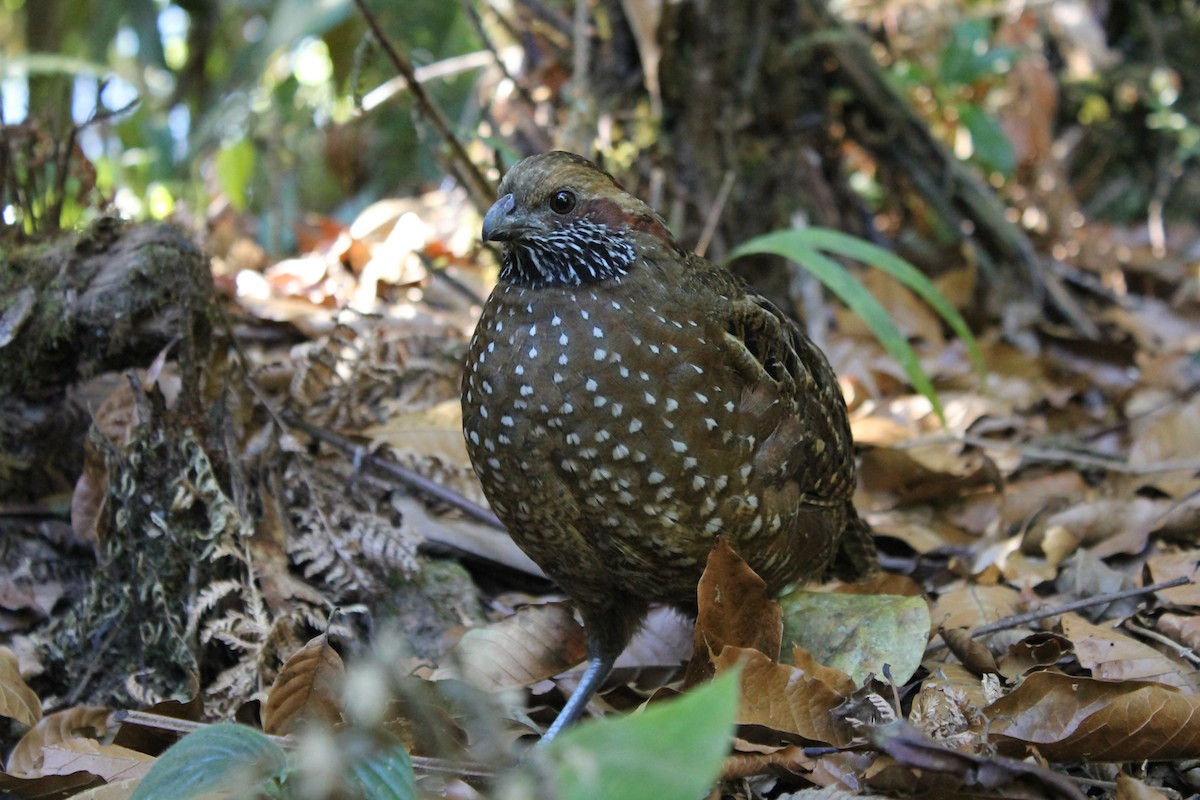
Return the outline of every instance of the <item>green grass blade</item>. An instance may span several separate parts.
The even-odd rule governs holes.
[[[963,318],[948,300],[927,277],[911,264],[893,253],[865,240],[832,229],[820,228],[812,228],[802,231],[783,231],[769,236],[799,234],[807,245],[825,251],[848,257],[883,270],[917,294],[936,311],[964,343],[977,372],[982,379],[986,373],[986,366],[977,341]]]
[[[901,365],[914,389],[930,400],[935,412],[944,425],[945,419],[941,405],[930,379],[921,367],[916,353],[880,302],[847,271],[842,265],[793,236],[782,235],[795,232],[785,231],[757,237],[738,247],[731,255],[731,259],[754,253],[765,253],[779,255],[797,263],[814,275],[860,317],[892,357]]]

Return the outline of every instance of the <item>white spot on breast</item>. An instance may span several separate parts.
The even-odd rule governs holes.
[[[725,489],[728,484],[728,475],[721,475],[716,478],[714,482],[714,489],[717,491],[721,491]]]
[[[692,456],[688,456],[683,459],[683,468],[686,470],[694,469],[698,464],[698,459]]]
[[[514,427],[514,422],[511,416],[506,415],[501,417],[500,421],[503,426],[508,427]]]
[[[609,431],[603,429],[596,432],[594,436],[596,442],[601,443],[606,441],[612,437]]]
[[[598,395],[594,400],[594,405],[596,408],[600,408],[607,404],[608,400],[605,396]]]
[[[612,407],[612,416],[615,418],[621,416],[623,411],[623,405],[620,403],[614,403]]]
[[[721,518],[712,518],[706,525],[704,529],[705,532],[711,535],[715,535],[720,530],[723,525],[723,522]]]
[[[629,449],[623,444],[619,444],[613,448],[612,455],[615,460],[621,460],[629,455]]]
[[[607,351],[603,349],[597,348],[594,352],[594,360],[599,361],[603,361],[607,355]]]
[[[695,392],[694,395],[698,401],[702,404],[707,404],[709,399],[707,396],[699,392]]]
[[[660,354],[660,348],[654,344],[649,345],[649,349],[652,353],[656,354]]]
[[[739,469],[739,473],[744,482],[748,478],[752,470],[752,465],[744,465]]]
[[[711,431],[715,429],[719,426],[717,422],[714,418],[709,417],[704,419],[707,429]]]
[[[648,484],[652,485],[656,485],[663,482],[666,476],[661,472],[654,470],[648,475],[647,480]]]
[[[559,356],[558,363],[564,366],[568,363],[568,358],[565,352]]]
[[[477,431],[472,430],[469,434],[468,437],[473,444],[479,445],[480,439]]]
[[[634,497],[629,491],[622,491],[618,493],[617,499],[620,504],[626,505],[630,505],[634,502]]]
[[[678,354],[679,351],[677,346],[673,344],[669,344],[668,349],[674,354]]]
[[[695,370],[697,374],[703,374],[704,370],[699,366],[694,364],[690,364],[694,371]]]
[[[528,353],[529,359],[534,359],[538,356],[538,351],[536,347],[531,347]]]
[[[569,338],[565,332],[560,335],[558,342],[561,346],[565,346],[569,343]]]
[[[534,392],[533,387],[529,385],[522,385],[519,391],[521,396],[531,396]]]
[[[578,463],[572,459],[564,459],[559,466],[566,472],[574,474],[578,471]]]
[[[639,419],[633,419],[629,425],[629,433],[637,433],[642,429],[643,425],[642,421]]]
[[[671,440],[672,447],[675,453],[682,453],[687,452],[687,443],[677,440]]]
[[[648,459],[645,453],[641,451],[635,451],[632,457],[632,461],[636,463],[643,463]]]
[[[487,463],[491,468],[496,469],[500,469],[501,465],[500,461],[496,457],[492,457],[487,459]]]
[[[724,404],[725,409],[729,412],[733,412],[735,408],[735,405],[733,401],[729,401]]]
[[[755,516],[751,523],[749,527],[749,533],[754,534],[758,533],[761,530],[763,522],[761,516]]]
[[[574,446],[578,446],[581,442],[581,437],[576,433],[573,432],[566,435],[565,440],[568,445]]]
[[[564,379],[562,373],[554,372],[552,378],[553,382],[556,384],[562,383]]]
[[[489,395],[493,393],[493,389],[489,381],[485,380],[482,383],[482,388],[485,393]]]
[[[518,363],[514,370],[515,374],[519,376],[524,374],[524,367]]]
[[[551,325],[556,327],[561,325],[562,319],[558,316],[556,312],[551,319]]]
[[[495,341],[490,341],[488,344],[487,348],[487,352],[490,353],[494,352],[495,345]]]
[[[672,497],[674,493],[674,489],[667,485],[663,485],[656,493],[655,498],[657,502],[664,502]]]
[[[529,336],[535,336],[537,328],[536,324],[532,324],[529,329]],[[528,307],[527,312],[532,314],[532,309]]]
[[[749,495],[744,498],[746,505],[752,510],[757,510],[759,506],[759,500],[758,496],[754,495]]]
[[[596,326],[592,330],[592,334],[594,338],[603,338],[604,334],[603,330],[600,327]]]
[[[582,319],[587,320],[589,319],[589,312],[585,309],[580,309],[580,312]]]
[[[671,412],[677,409],[679,406],[678,402],[673,398],[668,398],[665,404],[665,408],[666,412]]]
[[[656,405],[656,398],[648,392],[644,392],[644,398],[645,402],[650,405]]]
[[[651,517],[655,516],[659,513],[660,509],[658,506],[650,504],[645,504],[642,509],[645,514]]]
[[[560,413],[565,415],[573,413],[574,410],[573,405],[568,402],[564,402],[560,408]]]
[[[481,406],[479,410],[482,417],[486,419],[490,416],[487,408],[485,406]]]
[[[589,378],[586,382],[585,387],[587,391],[596,391],[598,387],[598,384],[595,379]]]
[[[648,373],[644,371],[639,371],[639,376],[642,381],[647,382],[651,379]]]
[[[503,330],[503,325],[502,321],[497,320],[495,323],[495,332],[499,332]]]
[[[624,366],[619,366],[619,373],[622,378],[629,378],[630,372],[628,368]]]
[[[621,310],[622,306],[616,301],[611,301],[611,305],[614,310]]]
[[[701,490],[705,487],[706,483],[706,479],[700,475],[696,475],[693,480],[692,485],[693,490],[697,491]]]

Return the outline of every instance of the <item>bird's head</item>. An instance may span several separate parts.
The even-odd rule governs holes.
[[[677,248],[660,217],[646,204],[624,191],[614,178],[591,162],[571,153],[556,151],[525,158],[510,169],[500,185],[499,198],[483,218],[483,240],[503,243],[504,259],[501,280],[536,288],[548,286],[575,286],[622,278],[635,266],[640,252],[648,246]]]

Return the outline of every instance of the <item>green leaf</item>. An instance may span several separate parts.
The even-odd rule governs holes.
[[[998,122],[975,105],[961,105],[958,109],[959,116],[971,136],[974,159],[985,169],[1001,173],[1006,178],[1012,175],[1015,168],[1015,155],[1011,144]]]
[[[266,735],[250,727],[229,723],[223,723],[210,726],[186,735],[159,757],[133,794],[130,800],[187,800],[218,791],[232,792],[236,797],[252,797],[257,792],[269,792],[270,785],[281,779],[289,769],[288,759],[282,748]]]
[[[764,253],[779,255],[795,262],[815,276],[861,318],[891,356],[901,365],[914,389],[929,399],[937,416],[945,424],[944,412],[929,377],[921,368],[916,353],[878,300],[849,273],[842,265],[818,250],[811,238],[813,229],[778,231],[754,238],[735,249],[730,256],[730,260],[749,254]]]
[[[650,705],[644,712],[608,718],[569,729],[537,756],[549,762],[553,785],[548,795],[564,800],[696,800],[703,797],[717,779],[730,746],[739,692],[739,671],[733,671],[676,699]]]
[[[386,747],[373,749],[364,756],[353,758],[347,767],[348,781],[358,792],[358,796],[372,800],[415,800],[418,796],[412,761],[402,743],[397,740]]]
[[[250,142],[243,139],[227,147],[222,147],[216,157],[216,171],[219,187],[237,211],[244,211],[248,202],[248,188],[253,177],[257,158],[256,151]]]
[[[783,660],[790,663],[791,643],[799,644],[821,664],[839,669],[852,677],[856,685],[862,686],[869,672],[882,677],[884,664],[888,664],[893,680],[902,685],[916,672],[923,659],[930,627],[929,607],[923,597],[845,594],[796,590],[778,599],[784,615]]]

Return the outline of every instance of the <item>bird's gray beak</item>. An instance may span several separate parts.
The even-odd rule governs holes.
[[[483,221],[482,236],[482,241],[506,241],[512,239],[517,231],[511,224],[511,215],[515,207],[515,200],[512,193],[508,193],[499,198],[486,213]]]

